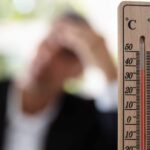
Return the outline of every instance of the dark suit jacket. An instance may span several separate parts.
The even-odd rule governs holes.
[[[62,107],[60,111],[58,116],[53,123],[51,129],[47,134],[47,136],[45,140],[45,146],[44,150],[117,150],[117,114],[113,113],[102,114],[95,109],[93,101],[86,101],[76,96],[71,95],[64,93],[62,97],[63,106]],[[0,150],[2,150],[4,140],[5,132],[6,127],[7,129],[8,122],[6,118],[6,108],[7,108],[6,104],[8,88],[10,83],[10,81],[2,81],[4,82],[0,82]]]

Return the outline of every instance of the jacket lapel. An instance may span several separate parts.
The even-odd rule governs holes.
[[[67,107],[67,103],[64,98],[63,100],[63,106],[62,106],[58,116],[56,120],[53,123],[50,130],[48,131],[48,135],[46,141],[46,146],[45,150],[58,150],[63,148],[63,149],[67,150],[69,147],[69,143],[71,143],[72,139],[70,138],[72,133],[72,129],[70,133],[70,130],[71,126],[70,125],[71,121],[70,124],[67,120],[68,117],[69,119],[69,115],[67,113],[68,109]]]
[[[6,125],[6,107],[7,95],[8,89],[10,82],[8,81],[4,81],[0,83],[0,149],[2,149],[4,136],[4,132]]]
[[[87,150],[91,149],[90,146],[86,147],[85,146],[85,145],[89,145],[85,143],[92,142],[93,139],[90,139],[92,141],[87,141],[89,140],[89,137],[93,137],[93,135],[92,134],[96,132],[90,131],[92,132],[88,131],[92,128],[93,124],[93,122],[89,121],[90,116],[89,116],[81,109],[83,108],[79,106],[77,106],[81,104],[77,102],[79,100],[65,93],[62,99],[63,103],[62,108],[57,118],[54,122],[51,128],[48,132],[48,135],[46,139],[46,146],[45,150]]]

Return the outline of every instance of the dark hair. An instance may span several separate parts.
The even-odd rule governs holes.
[[[68,19],[76,23],[79,23],[89,25],[89,24],[85,17],[84,17],[78,13],[73,11],[67,11],[63,13],[58,17],[58,19],[63,20],[67,19],[68,21]]]

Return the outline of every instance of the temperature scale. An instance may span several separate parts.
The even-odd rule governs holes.
[[[128,2],[126,1],[121,3],[118,10],[119,20],[119,60],[119,66],[120,64],[119,73],[119,107],[118,112],[119,116],[118,139],[118,150],[150,150],[150,3],[146,2]]]

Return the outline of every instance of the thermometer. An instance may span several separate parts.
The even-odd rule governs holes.
[[[118,150],[150,150],[150,2],[129,2],[125,1],[120,4],[118,9],[118,13],[119,43],[119,91],[118,119]]]

